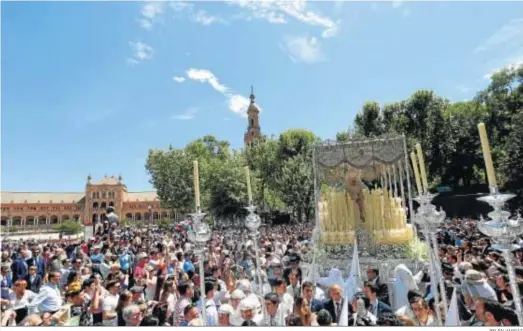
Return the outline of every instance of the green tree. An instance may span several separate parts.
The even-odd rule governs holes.
[[[236,216],[241,214],[244,207],[248,205],[247,198],[247,184],[244,169],[241,165],[245,163],[240,155],[236,155],[231,158],[214,164],[213,170],[210,174],[208,185],[210,199],[209,210],[215,218],[227,218]]]
[[[383,132],[383,126],[382,119],[380,111],[380,105],[376,102],[368,102],[365,103],[361,112],[356,115],[355,120],[355,125],[357,132],[361,135],[368,137],[380,136]]]
[[[314,200],[314,187],[312,165],[312,146],[321,140],[310,131],[299,129],[292,129],[284,132],[280,135],[279,140],[278,162],[279,166],[275,174],[275,191],[278,191],[281,201],[286,204],[287,208],[291,210],[300,223],[303,219],[304,215],[307,221],[313,216]]]
[[[275,187],[275,174],[279,166],[279,160],[277,159],[279,148],[279,144],[276,139],[264,137],[263,139],[259,139],[251,145],[246,147],[243,154],[247,165],[251,171],[251,178],[255,203],[256,205],[260,206],[262,210],[271,209],[275,200],[272,198],[277,198],[277,192],[267,192]],[[270,201],[267,200],[268,196]]]
[[[484,168],[484,163],[479,141],[478,136],[477,124],[485,120],[487,113],[485,107],[475,102],[470,101],[468,102],[457,102],[448,107],[444,113],[446,130],[445,137],[449,153],[446,160],[446,164],[442,178],[442,182],[455,187],[462,185],[469,186],[475,182],[480,182],[481,178],[478,177],[478,169]]]
[[[60,232],[66,235],[75,235],[79,234],[82,230],[82,226],[80,223],[70,220],[66,220],[59,224],[57,224],[53,227],[55,231]]]
[[[310,146],[315,143],[319,141],[319,138],[315,136],[313,132],[307,130],[301,129],[290,129],[280,134],[278,142],[279,142],[279,147],[278,156],[279,160],[284,160],[287,158],[291,158],[297,155],[311,152],[310,151]]]
[[[507,180],[506,188],[519,196],[510,203],[514,206],[521,208],[523,205],[523,112],[515,115],[512,119],[511,131],[507,139],[506,150],[508,156],[506,164],[504,168],[506,174]]]
[[[193,169],[193,160],[183,149],[155,150],[150,149],[146,164],[146,169],[151,177],[150,181],[154,186],[163,205],[173,210],[177,210],[183,213],[193,210],[194,206]]]
[[[171,228],[172,224],[173,225],[171,220],[163,218],[159,220],[158,223],[157,222],[159,228],[163,230],[167,230]]]
[[[289,158],[283,161],[277,178],[282,200],[292,211],[301,224],[304,215],[306,220],[310,220],[313,214],[314,202],[314,184],[312,170],[312,161],[310,152],[305,152]]]

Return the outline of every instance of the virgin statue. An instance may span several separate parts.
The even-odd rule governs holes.
[[[364,190],[368,189],[361,179],[361,171],[351,167],[348,171],[348,176],[346,186],[346,191],[347,203],[352,203],[354,212],[355,222],[354,223],[357,228],[360,223],[365,223],[365,217],[364,200],[365,198],[363,192]]]

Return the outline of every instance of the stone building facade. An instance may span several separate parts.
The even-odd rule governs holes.
[[[112,206],[121,219],[126,219],[146,222],[150,221],[154,222],[162,218],[179,219],[184,216],[178,213],[161,208],[159,199],[155,191],[139,192],[128,192],[122,177],[106,176],[100,181],[92,182],[92,177],[88,176],[84,192],[69,192],[65,193],[51,192],[1,192],[1,226],[13,226],[32,227],[58,224],[66,220],[73,220],[87,225],[91,225],[104,219],[107,207]]]

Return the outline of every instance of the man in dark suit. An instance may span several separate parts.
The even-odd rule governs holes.
[[[17,259],[12,263],[11,267],[13,278],[13,282],[16,282],[18,280],[25,280],[25,279],[28,274],[28,266],[26,262],[26,260],[28,257],[28,253],[25,249],[21,250]]]
[[[314,293],[314,290],[312,282],[306,281],[304,282],[303,282],[301,287],[302,289],[302,296],[308,301],[311,311],[315,313],[320,311],[323,307],[324,309],[323,304],[320,300],[316,299],[313,297]]]
[[[338,324],[341,316],[343,304],[342,291],[341,287],[338,285],[333,285],[329,287],[329,293],[330,299],[324,303],[324,307],[330,314],[334,323]],[[351,312],[349,306],[351,305],[347,305],[349,317]]]
[[[38,246],[34,246],[32,252],[32,257],[31,259],[27,261],[29,267],[30,266],[36,266],[37,270],[37,274],[38,274],[43,278],[45,275],[45,262],[43,256],[41,256],[41,252],[39,247]]]
[[[42,284],[42,276],[40,276],[37,272],[37,267],[33,265],[29,267],[29,273],[25,280],[26,280],[28,289],[35,293],[38,293]]]
[[[368,281],[373,284],[377,286],[379,290],[377,294],[378,299],[382,302],[388,305],[390,304],[389,297],[388,285],[385,283],[381,283],[378,269],[374,267],[369,267],[367,270]]]
[[[378,295],[379,291],[379,287],[375,284],[370,282],[366,282],[364,288],[364,292],[366,296],[370,299],[370,311],[377,319],[385,313],[392,313],[392,310],[390,306],[379,300]]]

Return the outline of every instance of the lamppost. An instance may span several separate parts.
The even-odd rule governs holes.
[[[251,201],[251,205],[245,208],[249,213],[246,218],[245,225],[250,232],[250,235],[253,241],[255,251],[256,271],[259,295],[263,298],[263,285],[261,273],[261,265],[259,256],[258,237],[259,233],[258,230],[261,224],[261,219],[259,215],[255,213],[256,208]]]
[[[521,302],[521,298],[513,264],[513,259],[511,251],[513,241],[523,233],[523,218],[518,214],[516,218],[510,218],[510,212],[504,210],[504,206],[507,201],[515,197],[515,194],[499,194],[497,187],[490,187],[491,194],[487,196],[478,198],[478,200],[487,203],[495,209],[487,214],[491,221],[485,221],[482,216],[477,226],[479,231],[492,238],[495,243],[494,248],[502,251],[508,273],[509,280],[513,297],[513,300],[520,325],[523,325],[523,311]]]
[[[211,230],[207,223],[204,222],[204,219],[207,213],[202,213],[198,207],[196,212],[189,215],[193,222],[192,228],[187,232],[188,240],[196,246],[195,252],[198,257],[199,274],[200,282],[200,297],[202,301],[202,312],[201,314],[202,326],[206,325],[205,293],[205,282],[204,267],[205,251],[206,243],[210,240],[211,236]]]
[[[248,166],[245,166],[244,169],[246,178],[248,201],[248,206],[244,208],[248,211],[245,224],[250,233],[250,235],[254,243],[255,253],[256,269],[256,273],[258,277],[257,281],[259,290],[259,295],[263,298],[263,286],[261,272],[261,266],[259,257],[258,238],[258,230],[261,224],[261,219],[259,215],[255,213],[256,208],[253,203],[251,183],[250,180],[250,171]]]
[[[414,212],[414,222],[420,226],[424,234],[428,249],[431,276],[430,278],[432,291],[434,293],[435,307],[439,307],[440,300],[440,294],[444,309],[448,309],[445,286],[441,268],[441,263],[438,254],[438,247],[436,235],[438,228],[447,216],[443,210],[437,211],[435,207],[431,202],[435,196],[428,191],[428,182],[425,168],[423,152],[420,144],[416,144],[417,156],[419,163],[416,160],[416,156],[413,151],[411,154],[412,163],[419,195],[415,200],[419,202],[420,205],[417,211]],[[443,321],[440,309],[436,309],[438,325],[443,326]],[[438,282],[440,292],[438,294]]]
[[[418,201],[420,205],[418,209],[414,214],[414,222],[420,226],[423,232],[428,249],[429,259],[429,264],[431,275],[430,277],[431,287],[434,294],[435,307],[438,307],[440,302],[440,293],[441,295],[441,301],[446,309],[448,308],[447,303],[445,285],[443,279],[440,260],[438,254],[438,248],[436,234],[439,226],[446,216],[445,212],[441,210],[437,211],[435,207],[431,202],[435,195],[434,195],[426,191],[416,198],[414,200]],[[440,309],[436,309],[437,321],[440,326],[443,326],[443,321]],[[440,292],[438,294],[438,283]]]

